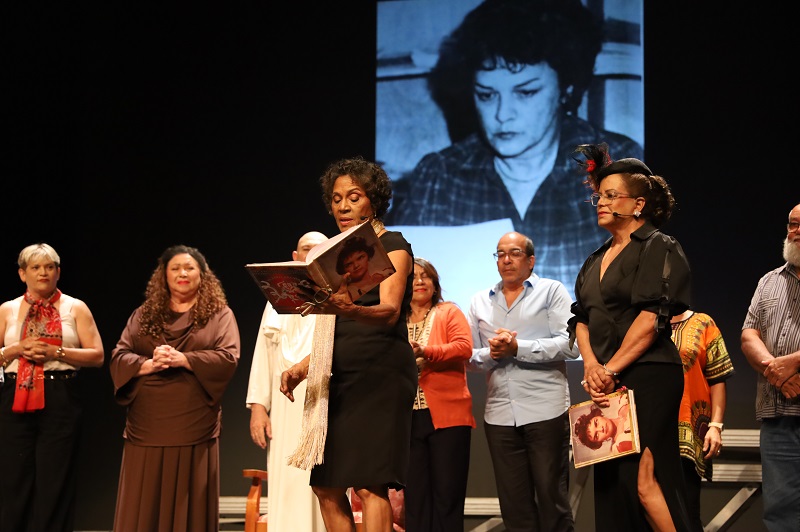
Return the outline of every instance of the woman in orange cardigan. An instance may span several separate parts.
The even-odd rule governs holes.
[[[453,303],[443,301],[438,273],[433,265],[423,258],[415,258],[411,311],[407,316],[408,337],[413,348],[420,373],[412,420],[411,457],[405,492],[405,529],[412,531],[450,531],[463,529],[464,508],[470,455],[471,430],[476,426],[472,411],[472,398],[467,386],[465,363],[471,357],[472,345],[471,332],[464,313]]]

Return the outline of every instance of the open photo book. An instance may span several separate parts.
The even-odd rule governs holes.
[[[591,400],[572,405],[569,409],[569,416],[574,464],[577,468],[627,455],[641,452],[639,439],[638,426],[633,389],[622,388],[608,395],[609,406],[600,408]]]
[[[316,295],[318,301],[327,297],[326,289],[333,291],[339,290],[345,272],[350,274],[348,289],[354,302],[396,271],[371,224],[367,222],[353,227],[313,247],[308,253],[305,261],[291,261],[271,263],[252,263],[245,266],[257,285],[278,313],[290,313],[307,314]]]

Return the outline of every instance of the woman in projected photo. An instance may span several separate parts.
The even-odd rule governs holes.
[[[577,144],[607,142],[611,152],[641,158],[643,149],[631,138],[600,129],[576,114],[593,76],[593,68],[603,40],[601,22],[577,0],[487,0],[466,15],[461,24],[441,44],[438,61],[428,77],[432,97],[444,113],[453,145],[423,157],[414,170],[396,185],[394,204],[387,217],[387,225],[457,226],[510,218],[515,231],[530,235],[537,244],[537,264],[540,276],[554,278],[571,287],[586,256],[602,244],[607,236],[596,224],[596,213],[585,200],[590,192],[575,176],[572,151]]]

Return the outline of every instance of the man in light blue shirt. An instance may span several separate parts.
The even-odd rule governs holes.
[[[522,234],[510,231],[499,240],[495,256],[501,281],[490,289],[480,291],[472,297],[468,318],[471,327],[474,348],[468,369],[487,372],[487,396],[484,417],[484,428],[493,465],[502,516],[507,531],[572,531],[575,525],[568,499],[569,449],[570,430],[567,411],[570,405],[566,361],[580,357],[577,346],[571,349],[566,327],[572,301],[563,283],[533,274],[535,261],[533,240]]]

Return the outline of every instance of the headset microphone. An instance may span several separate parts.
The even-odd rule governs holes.
[[[621,214],[617,212],[612,212],[612,215],[617,218],[626,217],[633,217],[636,215],[632,214]]]

